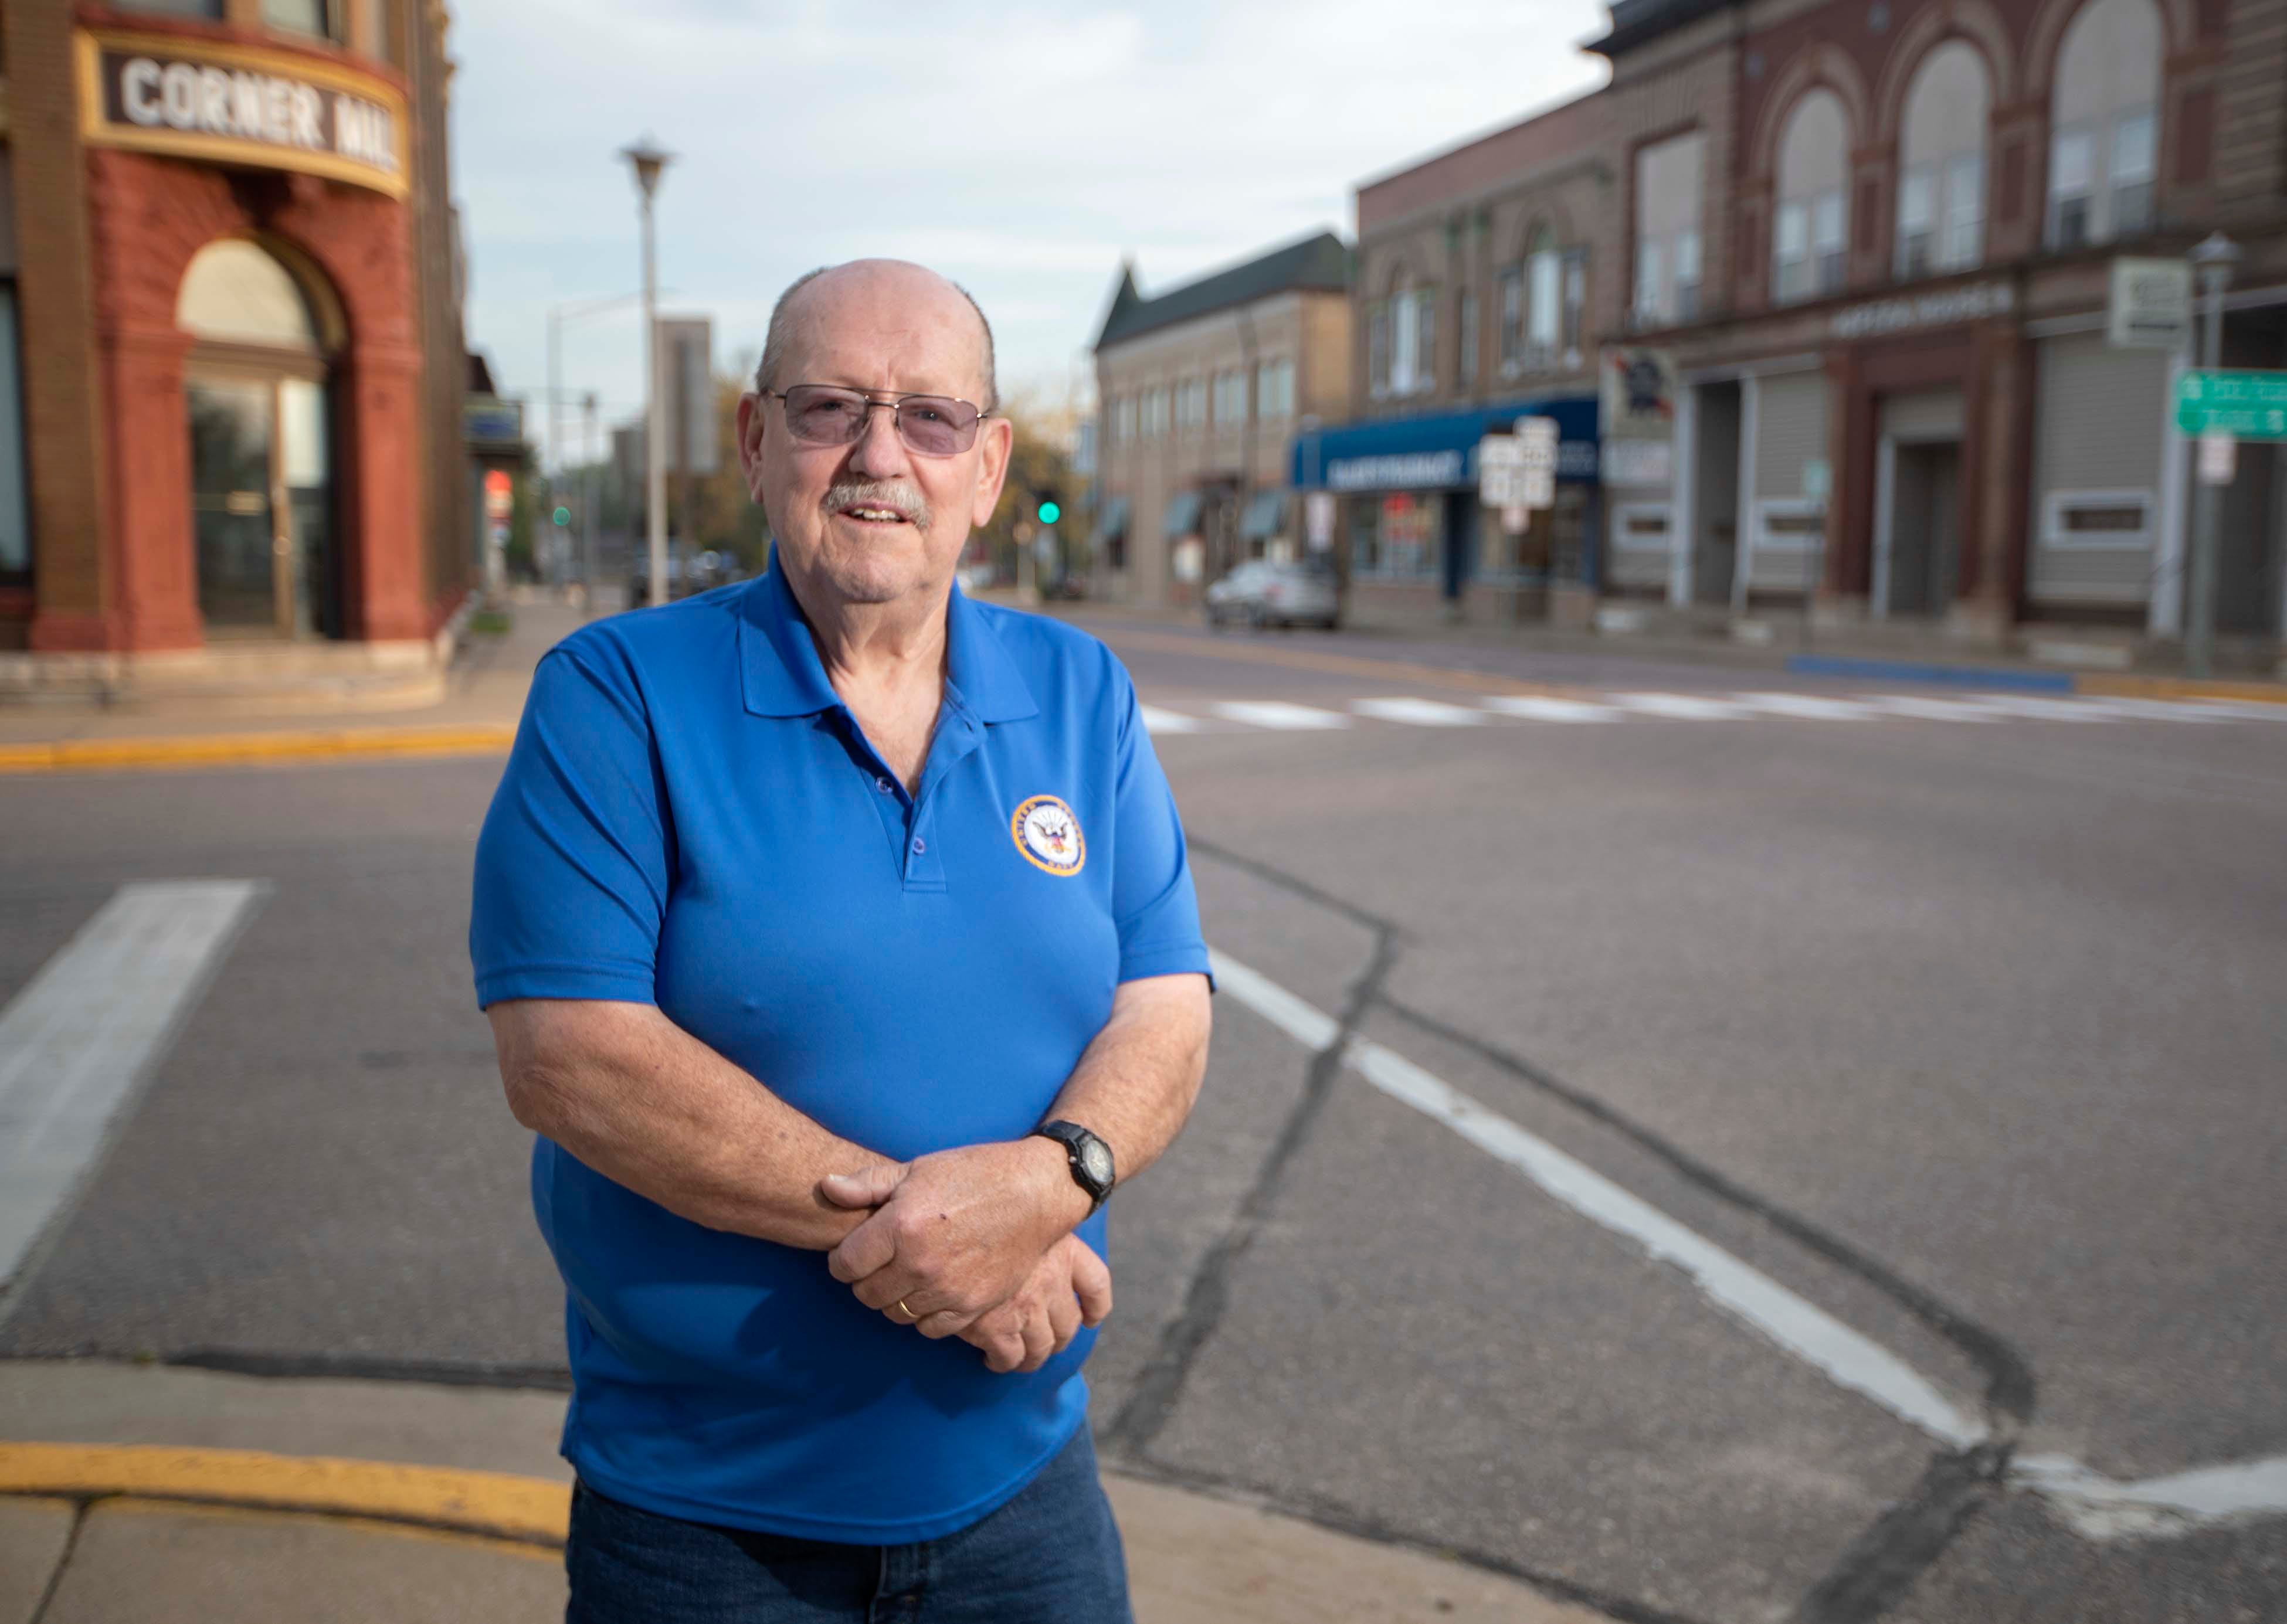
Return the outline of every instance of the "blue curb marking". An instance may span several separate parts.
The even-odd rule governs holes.
[[[2039,672],[1816,655],[1791,655],[1784,667],[1789,674],[1864,680],[1929,683],[2069,695],[2077,691],[2076,676],[2067,672]]]

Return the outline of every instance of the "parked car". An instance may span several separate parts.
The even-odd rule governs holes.
[[[1340,619],[1338,580],[1330,561],[1314,558],[1300,563],[1246,562],[1207,587],[1204,595],[1204,610],[1208,625],[1218,627],[1234,620],[1254,627],[1312,625],[1330,630],[1337,628]]]
[[[744,573],[732,556],[708,548],[692,559],[670,540],[666,564],[667,595],[669,602],[706,592],[742,579]],[[629,598],[629,608],[642,608],[649,603],[649,564],[647,549],[638,538],[631,558]]]

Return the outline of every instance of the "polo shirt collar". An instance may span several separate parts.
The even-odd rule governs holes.
[[[787,717],[818,713],[843,705],[825,673],[812,633],[773,555],[768,570],[745,592],[739,632],[744,708],[757,716]],[[956,584],[951,591],[948,610],[947,682],[949,688],[981,722],[1014,721],[1039,714],[1037,703],[985,614]]]

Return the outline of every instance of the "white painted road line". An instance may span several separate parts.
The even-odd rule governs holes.
[[[1695,720],[1725,720],[1743,718],[1750,713],[1745,707],[1728,700],[1665,692],[1612,693],[1607,697],[1611,703],[1633,713],[1666,719]]]
[[[1895,1354],[1584,1164],[1377,1042],[1354,1037],[1345,1047],[1342,1062],[1384,1094],[1422,1113],[1517,1171],[1570,1209],[1684,1272],[1702,1293],[1784,1350],[1908,1423],[1959,1450],[1986,1441],[1988,1431],[1936,1386]],[[2012,1479],[2041,1494],[2068,1525],[2091,1540],[2188,1533],[2205,1526],[2287,1513],[2287,1456],[2228,1463],[2134,1482],[2118,1482],[2063,1455],[2020,1456],[2012,1465]],[[1314,1053],[1323,1052],[1341,1038],[1338,1021],[1260,974],[1217,951],[1210,954],[1218,986]]]
[[[2029,719],[2103,723],[2119,719],[2093,700],[2052,698],[2017,695],[1983,695],[1971,702],[2006,715]]]
[[[1155,735],[1197,732],[1202,730],[1204,724],[1198,719],[1186,714],[1151,706],[1139,704],[1138,712],[1148,731]]]
[[[1863,721],[1873,714],[1865,706],[1848,700],[1784,691],[1738,692],[1729,698],[1754,710],[1796,718],[1826,720]]]
[[[1905,1422],[1959,1449],[1983,1441],[1986,1429],[1898,1357],[1564,1153],[1377,1043],[1353,1038],[1343,1060],[1381,1092],[1430,1117],[1518,1171],[1555,1198],[1599,1226],[1633,1240],[1654,1257],[1674,1264],[1691,1278],[1700,1291],[1783,1348]],[[1219,987],[1316,1052],[1335,1042],[1340,1030],[1332,1018],[1219,952],[1211,955]]]
[[[1350,708],[1358,714],[1409,725],[1434,727],[1465,727],[1481,725],[1487,720],[1483,711],[1461,706],[1416,698],[1392,697],[1363,698],[1353,701]]]
[[[1231,701],[1216,703],[1212,708],[1218,715],[1261,728],[1280,730],[1320,730],[1349,727],[1349,717],[1335,712],[1280,701]]]
[[[1866,695],[1859,697],[1862,702],[1877,712],[1927,720],[1938,720],[1977,723],[1996,723],[2007,720],[2002,713],[1968,700],[1926,698],[1921,696]]]
[[[1479,702],[1485,710],[1522,719],[1566,723],[1609,722],[1618,719],[1620,713],[1610,706],[1571,699],[1531,696],[1503,696],[1488,697]]]
[[[100,1147],[107,1129],[201,990],[261,887],[255,881],[140,883],[123,887],[0,1013],[0,1285],[12,1280],[44,1226],[70,1196]]]

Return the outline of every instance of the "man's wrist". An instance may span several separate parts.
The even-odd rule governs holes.
[[[1041,1210],[1056,1226],[1058,1237],[1075,1229],[1093,1213],[1096,1203],[1072,1176],[1068,1149],[1057,1140],[1034,1134],[1019,1142],[1028,1147],[1042,1185]]]

